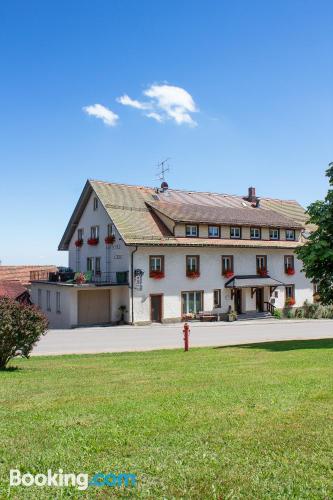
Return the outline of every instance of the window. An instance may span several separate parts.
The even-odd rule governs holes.
[[[294,285],[289,285],[285,287],[285,300],[286,304],[290,305],[294,305],[295,303],[295,290]]]
[[[220,227],[218,226],[208,226],[208,237],[211,238],[220,238]]]
[[[221,289],[215,289],[214,292],[214,308],[220,308],[221,306]]]
[[[93,259],[92,257],[88,257],[87,260],[87,271],[93,271],[94,268],[93,263]]]
[[[98,239],[99,237],[99,226],[92,226],[91,229],[91,238],[94,239]]]
[[[294,256],[292,255],[288,255],[284,256],[284,267],[285,273],[290,274],[294,274]]]
[[[182,314],[184,315],[189,314],[193,314],[201,312],[203,309],[203,292],[201,291],[192,291],[188,292],[182,292]]]
[[[223,275],[227,273],[233,273],[234,269],[233,256],[231,255],[224,255],[226,256],[222,256],[222,273]]]
[[[93,209],[95,212],[98,208],[98,200],[95,196],[93,202]]]
[[[84,232],[82,228],[80,228],[79,230],[78,228],[77,235],[77,239],[79,240],[83,240],[83,232]]]
[[[239,227],[230,227],[230,238],[235,239],[240,239],[241,237],[241,228]]]
[[[101,258],[99,257],[95,257],[95,275],[100,276],[101,274]]]
[[[267,273],[267,256],[265,255],[259,255],[257,256],[256,257],[256,270],[257,274],[264,275],[268,274]]]
[[[38,289],[38,307],[41,308],[42,306],[42,290],[40,289]]]
[[[56,292],[56,312],[59,313],[61,312],[60,295],[60,292]]]
[[[199,235],[199,229],[198,225],[186,225],[186,236],[189,237],[198,237]]]
[[[149,266],[150,272],[164,272],[164,256],[150,256],[149,259]]]
[[[253,239],[261,239],[261,229],[259,228],[250,228],[250,238]]]
[[[286,239],[286,240],[290,240],[294,241],[295,239],[295,230],[291,229],[286,229],[285,233]]]
[[[270,240],[279,240],[280,238],[280,233],[279,229],[275,229],[271,228],[269,231],[269,236]]]
[[[51,311],[51,294],[50,290],[47,290],[46,293],[46,303],[47,311]]]
[[[187,274],[192,273],[199,273],[200,270],[199,265],[199,260],[200,262],[199,256],[186,256],[186,272]]]
[[[115,236],[115,232],[114,225],[112,224],[108,224],[107,229],[107,235],[108,237],[113,236]]]

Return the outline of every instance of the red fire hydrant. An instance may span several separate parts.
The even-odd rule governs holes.
[[[190,329],[188,323],[186,323],[185,322],[183,331],[184,335],[184,351],[188,351],[189,349],[189,339]]]

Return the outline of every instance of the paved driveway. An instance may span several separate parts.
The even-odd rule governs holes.
[[[156,325],[141,327],[132,327],[128,326],[81,328],[69,330],[51,330],[42,339],[33,351],[34,355],[76,354],[133,351],[145,351],[159,349],[179,348],[183,347],[182,324],[175,325]],[[333,320],[261,320],[255,321],[227,323],[194,323],[190,325],[191,330],[190,337],[190,346],[195,347],[232,345],[280,340],[333,338]]]

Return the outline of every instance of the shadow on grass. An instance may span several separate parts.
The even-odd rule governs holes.
[[[232,348],[261,349],[274,352],[283,351],[288,351],[302,349],[324,349],[333,348],[333,341],[332,337],[327,339],[309,340],[290,340],[282,341],[266,342],[260,343],[223,346],[215,347],[215,349]]]

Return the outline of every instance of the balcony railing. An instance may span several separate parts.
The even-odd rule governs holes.
[[[82,273],[80,272],[67,271],[63,272],[52,272],[47,275],[39,276],[34,281],[40,281],[66,284],[81,285],[95,284],[96,286],[109,285],[128,285],[129,282],[128,271],[100,272],[89,271]]]

